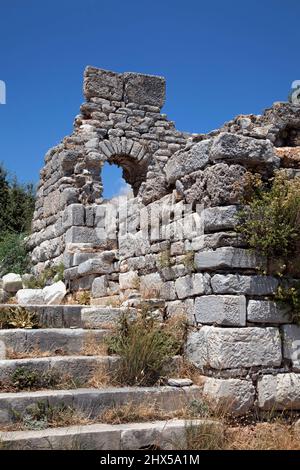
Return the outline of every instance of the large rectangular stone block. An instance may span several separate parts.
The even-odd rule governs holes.
[[[272,375],[264,375],[258,382],[258,406],[264,410],[300,410],[300,374],[292,373],[282,373],[284,374]]]
[[[265,300],[249,300],[247,310],[247,321],[255,323],[275,323],[279,324],[284,323],[291,323],[291,317],[289,314],[290,310],[288,306],[285,307],[277,302]]]
[[[196,321],[203,324],[213,324],[237,326],[245,326],[246,322],[246,298],[242,296],[222,295],[224,296],[212,295],[205,295],[195,299],[195,313]]]
[[[261,264],[253,252],[249,250],[239,248],[227,247],[218,248],[213,251],[204,251],[196,253],[195,258],[195,265],[198,270],[205,270],[229,268],[239,269],[255,269]]]
[[[236,134],[223,132],[216,137],[211,148],[210,156],[211,160],[216,161],[222,160],[231,163],[239,163],[247,167],[268,166],[279,166],[280,162],[279,158],[275,156],[273,144],[269,140],[257,139]]]
[[[198,274],[188,275],[181,277],[177,278],[175,282],[175,287],[177,295],[179,299],[183,299],[195,295],[199,295],[206,294],[210,293],[210,289],[209,282],[208,278],[200,273],[196,273]]]
[[[205,208],[201,214],[204,220],[204,232],[207,233],[225,230],[233,229],[236,225],[238,220],[237,217],[237,207],[233,205],[230,206]]]
[[[112,100],[121,101],[123,96],[123,79],[122,75],[117,73],[113,72],[92,67],[87,67],[85,71],[84,78],[84,94],[87,99],[91,98],[96,97]]]
[[[283,354],[284,358],[290,360],[292,364],[294,371],[300,372],[300,326],[293,324],[288,325],[282,325],[283,339]]]
[[[88,227],[72,226],[67,230],[66,235],[66,240],[65,238],[66,243],[89,243],[96,244],[98,241],[96,230],[92,228]]]
[[[165,80],[163,77],[133,73],[128,72],[123,74],[124,80],[124,100],[126,103],[131,102],[143,105],[147,105],[154,106],[160,108],[163,106],[165,99]]]
[[[203,392],[204,397],[214,406],[225,411],[238,415],[243,415],[251,409],[254,403],[255,393],[255,388],[251,381],[231,378],[229,379],[222,379],[212,378],[208,377],[205,381]]]
[[[211,277],[211,284],[213,292],[217,294],[242,294],[260,296],[271,295],[275,293],[278,286],[278,281],[275,277],[260,275],[255,275],[251,276],[236,274],[229,274],[225,275],[217,274]]]
[[[278,329],[273,327],[261,328],[257,327],[239,328],[221,328],[208,326],[204,326],[198,332],[194,332],[189,335],[186,348],[188,359],[198,367],[210,367],[216,369],[224,369],[247,368],[258,366],[280,366],[282,359],[280,334]]]

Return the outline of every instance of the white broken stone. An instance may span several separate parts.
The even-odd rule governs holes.
[[[295,373],[282,373],[284,374],[270,375],[264,375],[258,382],[257,388],[258,390],[258,406],[264,410],[284,410],[288,409],[292,410],[296,410],[300,409],[300,375]]]
[[[238,415],[244,414],[250,410],[254,404],[255,392],[255,388],[250,380],[228,379],[206,378],[203,391],[203,395],[211,404],[217,408],[221,408],[225,412],[229,412]]]
[[[216,295],[207,295],[195,298],[195,312],[196,322],[204,324],[215,324],[233,326],[246,326],[246,298],[242,296],[224,295],[220,296]]]
[[[42,305],[45,303],[44,298],[43,290],[41,289],[22,289],[17,292],[16,297],[17,303],[23,306],[28,305]]]
[[[64,298],[67,292],[65,284],[61,281],[58,281],[50,286],[46,286],[43,290],[44,301],[46,305],[59,305]]]
[[[184,387],[193,385],[193,381],[191,379],[185,378],[169,378],[168,380],[168,384],[169,386],[180,387]]]
[[[22,280],[21,276],[19,274],[9,273],[5,275],[4,275],[2,279],[3,283],[3,289],[7,292],[11,293],[15,293],[23,287]]]

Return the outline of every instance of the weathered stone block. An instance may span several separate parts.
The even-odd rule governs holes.
[[[131,289],[138,289],[139,285],[139,277],[137,271],[131,271],[124,273],[120,273],[119,278],[120,289],[122,290]]]
[[[232,369],[242,367],[248,368],[255,366],[279,366],[282,360],[280,335],[278,329],[273,327],[261,328],[256,327],[240,328],[221,328],[204,326],[197,332],[190,333],[187,343],[187,356],[196,366],[201,367],[207,366],[216,369]]]
[[[203,396],[215,407],[223,411],[232,413],[236,415],[242,415],[248,412],[253,407],[255,395],[255,388],[250,380],[226,379],[206,378],[203,391]]]
[[[209,149],[211,144],[211,140],[207,139],[200,142],[191,147],[188,151],[184,150],[177,152],[170,158],[165,167],[166,176],[169,184],[171,184],[182,177],[195,171],[203,169],[209,161]]]
[[[203,324],[213,324],[237,326],[245,326],[246,322],[246,298],[242,296],[222,295],[224,296],[212,295],[205,295],[195,299],[195,313],[196,321]]]
[[[105,251],[100,254],[98,258],[90,259],[82,263],[78,267],[78,275],[99,274],[107,274],[113,271],[113,262],[115,258],[116,253],[113,251]]]
[[[277,302],[265,300],[249,300],[247,310],[247,321],[255,323],[290,323],[291,321],[290,310],[288,306],[286,307],[281,305]],[[300,334],[299,337],[300,340]]]
[[[11,293],[15,293],[19,290],[22,289],[23,285],[21,276],[19,274],[9,273],[5,275],[4,275],[2,279],[3,285],[3,289],[7,292]]]
[[[122,75],[113,72],[92,67],[87,67],[85,71],[84,82],[84,93],[87,99],[98,97],[110,100],[116,100],[121,101],[123,96],[123,80]]]
[[[231,133],[221,133],[216,138],[213,143],[210,154],[211,160],[215,161],[222,160],[233,163],[239,163],[248,167],[264,166],[269,165],[276,167],[280,166],[280,159],[275,156],[273,144],[269,140],[257,139]]]
[[[94,298],[98,298],[103,297],[107,295],[108,287],[108,280],[106,275],[104,275],[94,279],[92,286],[92,295]]]
[[[237,207],[233,205],[230,206],[207,208],[203,210],[202,214],[201,214],[204,220],[204,232],[206,233],[232,229],[236,226],[237,222]]]
[[[85,224],[85,209],[83,205],[79,204],[70,204],[65,210],[63,216],[63,225],[64,229],[66,229],[73,226],[84,226]]]
[[[160,295],[162,299],[172,301],[170,300],[175,300],[177,297],[175,287],[175,283],[172,281],[167,281],[162,284],[160,291]]]
[[[197,273],[192,275],[187,275],[183,277],[180,277],[175,280],[175,287],[178,298],[181,299],[195,295],[199,295],[206,294],[210,293],[209,280],[206,275],[204,275],[201,273]]]
[[[271,295],[275,293],[278,286],[278,280],[272,276],[256,275],[250,276],[235,274],[229,274],[225,275],[217,274],[211,277],[211,284],[213,292],[217,294],[242,294],[262,296],[267,295]]]
[[[44,297],[42,289],[22,289],[17,292],[16,297],[17,303],[21,305],[41,305],[45,303]]]
[[[294,371],[300,372],[300,326],[293,324],[289,325],[282,325],[283,339],[283,354],[284,358],[290,360],[292,364]]]
[[[96,244],[98,241],[97,232],[94,228],[88,227],[72,226],[67,230],[65,239],[66,243],[89,243]]]
[[[260,262],[252,251],[239,248],[227,247],[221,247],[223,248],[218,248],[214,251],[205,251],[196,253],[195,258],[195,265],[198,270],[213,269],[231,268],[250,269],[256,269],[260,264]]]
[[[163,282],[161,278],[159,273],[151,273],[140,277],[140,292],[143,298],[155,298],[159,297],[160,290],[162,286]]]
[[[61,303],[65,296],[67,292],[64,282],[60,281],[59,281],[49,286],[44,287],[43,291],[44,301],[46,305],[58,305]]]
[[[258,382],[257,388],[258,390],[258,405],[262,410],[300,410],[300,374],[292,373],[282,373],[284,374],[270,375],[264,375]]]
[[[124,101],[127,103],[131,102],[143,105],[155,106],[159,108],[163,106],[165,99],[165,80],[163,77],[133,73],[123,73],[125,87],[124,90]]]

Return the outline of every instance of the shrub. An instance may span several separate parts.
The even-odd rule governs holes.
[[[240,221],[238,229],[244,236],[250,247],[258,251],[262,254],[268,257],[285,257],[293,253],[296,245],[300,238],[300,178],[289,180],[285,171],[278,171],[273,179],[269,183],[264,183],[253,176],[252,187],[252,191],[246,209],[239,213],[239,217]]]
[[[28,255],[25,244],[25,233],[11,233],[7,231],[0,234],[0,275],[1,277],[10,272],[13,272],[18,274],[22,274],[29,271],[30,267],[30,263]]]
[[[9,328],[38,328],[38,319],[36,314],[27,310],[22,307],[12,307],[8,309],[0,312],[0,329]]]
[[[128,314],[122,315],[117,328],[116,333],[109,338],[109,352],[120,356],[120,364],[117,369],[115,379],[117,383],[124,385],[154,385],[162,375],[163,368],[174,355],[178,354],[182,346],[182,342],[178,335],[178,330],[174,335],[171,329],[168,329],[167,325],[163,325],[158,321],[143,313],[134,320],[130,319]]]

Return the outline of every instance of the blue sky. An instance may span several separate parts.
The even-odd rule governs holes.
[[[300,41],[300,0],[253,0],[249,2],[212,0],[208,1],[190,0],[80,0],[0,0],[0,80],[5,80],[7,87],[7,105],[0,105],[0,159],[11,173],[15,173],[22,182],[37,182],[45,152],[72,131],[72,123],[82,101],[82,75],[86,64],[121,72],[130,71],[162,75],[167,78],[167,100],[164,110],[170,119],[175,120],[178,129],[194,132],[205,132],[213,129],[240,113],[259,113],[275,101],[286,100],[292,80],[300,79],[299,47]],[[107,197],[116,190],[110,187],[120,174],[111,169],[106,171],[105,184]]]

